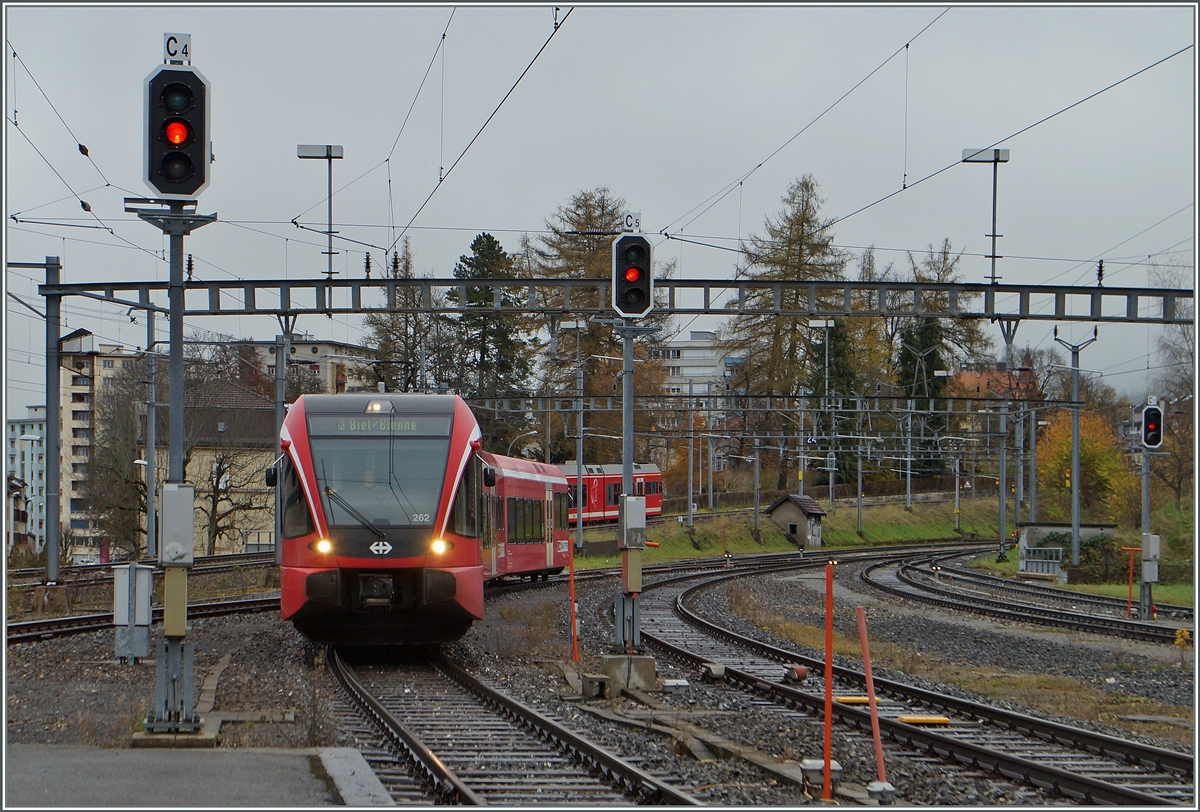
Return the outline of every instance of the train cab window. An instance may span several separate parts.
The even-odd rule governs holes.
[[[481,497],[480,486],[482,475],[479,457],[472,457],[463,473],[455,499],[454,508],[454,527],[457,534],[471,538],[479,537],[478,515]]]
[[[284,538],[294,538],[314,532],[314,526],[299,477],[290,457],[284,457],[283,464],[282,497],[283,501],[282,534]]]

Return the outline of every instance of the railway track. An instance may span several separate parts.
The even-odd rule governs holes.
[[[191,571],[197,575],[203,575],[234,571],[242,569],[275,565],[274,552],[229,554],[197,557]],[[61,568],[59,583],[74,588],[90,587],[105,584],[111,584],[113,568],[130,562],[116,562],[105,564],[75,565]],[[46,575],[45,568],[22,568],[8,571],[9,586],[20,589],[31,589],[44,583]],[[146,558],[136,562],[142,565],[155,567],[157,573],[162,571],[155,559]]]
[[[1045,584],[1020,581],[975,571],[964,567],[955,559],[935,559],[930,562],[931,573],[937,576],[936,581],[954,585],[962,592],[976,590],[981,593],[1002,594],[1018,602],[1052,606],[1073,610],[1085,606],[1091,614],[1105,614],[1117,617],[1130,614],[1129,600],[1101,595],[1096,595],[1054,587]],[[1173,619],[1183,621],[1194,621],[1194,611],[1192,607],[1155,603],[1158,619]],[[1138,611],[1134,600],[1133,614]],[[942,567],[938,571],[932,567]]]
[[[326,656],[331,671],[382,738],[380,746],[362,752],[397,803],[441,803],[507,805],[583,804],[587,806],[644,804],[699,805],[697,799],[580,737],[548,717],[479,682],[460,667],[433,652],[404,662],[351,667],[332,646]]]
[[[880,562],[867,567],[860,574],[861,580],[875,589],[897,596],[960,611],[964,610],[1017,622],[1051,626],[1163,644],[1174,644],[1179,626],[1132,620],[1118,616],[1115,603],[1079,600],[1072,604],[1072,612],[1048,604],[1061,605],[1063,598],[1056,592],[1042,595],[1037,587],[1027,586],[1022,589],[1004,588],[1002,596],[993,589],[984,589],[982,581],[960,581],[959,586],[973,585],[970,589],[952,588],[955,578],[944,565],[935,563],[944,560],[935,554],[923,554],[904,561]],[[1188,625],[1189,635],[1194,632]]]
[[[50,639],[70,634],[108,629],[113,627],[113,613],[107,612],[9,623],[5,624],[7,645]],[[243,613],[273,611],[279,611],[279,595],[275,594],[270,596],[260,596],[207,602],[189,603],[187,611],[189,618],[211,617]],[[153,622],[162,622],[163,609],[160,605],[152,608]]]
[[[984,771],[1086,803],[1113,805],[1194,805],[1193,758],[1188,755],[1071,727],[887,680],[875,679],[881,732],[889,745]],[[725,680],[772,703],[784,713],[799,712],[814,720],[824,714],[824,661],[770,646],[706,621],[689,608],[697,593],[747,573],[710,575],[697,585],[695,575],[664,579],[647,585],[640,608],[643,643],[697,669],[707,662],[725,666]],[[860,704],[866,679],[860,671],[837,666],[833,669],[834,720],[870,736],[870,714]],[[809,668],[807,680],[800,687],[784,683],[784,672],[794,664]],[[777,572],[823,565],[812,561],[776,567]],[[857,556],[839,555],[839,562],[853,561]],[[771,568],[761,566],[754,574],[768,573]]]

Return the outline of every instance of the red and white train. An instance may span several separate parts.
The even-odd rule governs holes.
[[[584,464],[583,469],[584,488],[583,501],[584,505],[583,518],[585,524],[618,522],[619,502],[623,481],[623,466],[619,464],[595,465]],[[655,464],[635,463],[633,467],[634,490],[632,495],[646,497],[646,517],[661,517],[663,499],[661,470]],[[561,466],[573,501],[575,497],[579,466],[577,462],[567,462]],[[572,501],[567,514],[573,528],[577,520],[576,509]]]
[[[303,395],[289,408],[281,432],[282,458],[267,476],[278,484],[281,509],[281,616],[315,642],[367,645],[435,644],[460,638],[483,613],[483,582],[506,576],[547,577],[568,565],[568,482],[559,467],[482,452],[478,423],[465,401],[454,395],[382,394]]]

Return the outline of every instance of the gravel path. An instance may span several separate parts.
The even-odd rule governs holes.
[[[673,753],[669,739],[595,717],[574,702],[558,664],[569,656],[566,586],[544,589],[489,601],[487,618],[446,651],[500,689],[555,716],[620,755],[638,761],[644,769],[701,790],[711,804],[789,806],[813,802],[797,788],[773,781],[757,768],[737,760],[701,762]],[[962,665],[1059,674],[1115,692],[1143,696],[1160,703],[1194,706],[1193,671],[1178,668],[1178,653],[1140,644],[1008,628],[986,620],[923,617],[921,606],[907,607],[865,594],[848,567],[837,579],[837,631],[855,636],[854,606],[866,605],[871,638],[922,651],[936,638],[942,656]],[[332,698],[337,690],[325,671],[319,651],[274,614],[194,620],[189,638],[195,646],[196,687],[227,652],[232,657],[218,684],[214,712],[253,711],[294,715],[294,722],[224,724],[221,747],[298,747],[354,744],[333,726]],[[119,665],[113,660],[113,631],[7,647],[7,741],[123,747],[153,701],[154,665]],[[691,687],[680,693],[655,695],[678,708],[712,714],[698,725],[785,759],[821,756],[822,730],[756,704],[735,690],[701,683],[696,674],[659,659],[660,679],[687,679]],[[889,756],[888,775],[903,805],[1038,805],[1070,803],[970,772],[915,758]],[[820,579],[785,576],[755,580],[754,595],[786,616],[815,626],[823,623]],[[609,651],[611,632],[597,619],[601,607],[610,604],[618,588],[616,580],[579,589],[582,671],[598,671],[599,655]],[[864,785],[875,778],[873,750],[859,739],[834,732],[833,755],[843,765],[845,781]],[[728,614],[725,590],[710,592],[703,600],[704,613],[726,626],[754,631],[763,640],[818,655]],[[608,699],[592,704],[614,710],[639,708],[629,699]],[[1130,734],[1099,723],[1061,720],[1117,735]],[[876,667],[878,675],[923,682]],[[1191,749],[1158,741],[1171,749]]]

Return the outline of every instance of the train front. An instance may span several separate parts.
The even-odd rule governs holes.
[[[281,515],[281,616],[315,642],[366,645],[434,645],[460,638],[483,613],[482,570],[474,508],[478,492],[478,425],[468,406],[458,396],[399,394],[302,395],[289,409],[280,435],[284,453],[279,472]]]

